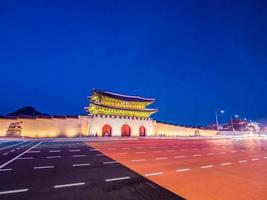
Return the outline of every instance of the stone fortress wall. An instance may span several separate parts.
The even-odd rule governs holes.
[[[155,136],[165,136],[169,137],[184,136],[214,136],[218,133],[217,132],[216,130],[209,130],[191,127],[184,126],[171,124],[162,122],[156,122],[155,127]]]
[[[212,136],[216,135],[217,131],[213,130],[207,130],[189,127],[175,125],[161,122],[157,122],[151,119],[114,117],[110,116],[79,116],[75,117],[69,117],[33,118],[18,118],[0,117],[0,136],[6,136],[7,131],[12,123],[19,123],[21,130],[20,136],[25,137],[39,138],[50,137],[68,137],[89,136],[97,134],[98,136],[102,136],[102,130],[103,126],[107,124],[111,126],[112,130],[112,136],[121,136],[121,128],[125,123],[131,127],[131,136],[135,137],[139,136],[139,130],[140,126],[144,126],[146,131],[146,136],[167,136],[165,137],[173,136],[194,136],[198,135],[203,136]]]
[[[21,127],[21,136],[24,137],[34,137],[32,138],[39,137],[73,137],[81,135],[86,135],[88,131],[88,117],[83,117],[79,116],[78,118],[72,118],[70,117],[60,118],[55,117],[49,118],[0,118],[0,136],[6,136],[7,130],[10,129],[10,124],[18,122]]]

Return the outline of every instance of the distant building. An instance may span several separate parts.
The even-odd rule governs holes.
[[[248,131],[259,132],[260,130],[260,124],[252,121],[244,120],[238,118],[234,118],[229,122],[223,125],[223,130],[240,131]]]

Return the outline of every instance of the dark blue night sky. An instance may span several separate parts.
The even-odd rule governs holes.
[[[92,88],[105,89],[120,93],[148,97],[154,97],[158,100],[152,107],[160,109],[158,113],[154,115],[155,119],[181,124],[192,125],[208,124],[215,121],[214,113],[215,109],[224,109],[226,113],[220,120],[228,120],[231,115],[238,114],[249,119],[261,119],[267,117],[267,1],[252,0],[248,1],[218,1],[214,0],[206,1],[175,0],[171,1],[112,1],[108,0],[60,1],[30,1],[0,0],[0,95],[0,114],[6,114],[26,105],[31,105],[41,112],[52,114],[86,114],[82,108],[88,105],[87,96],[91,94]]]

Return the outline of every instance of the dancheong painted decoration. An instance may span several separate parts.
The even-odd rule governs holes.
[[[90,103],[89,107],[86,107],[86,110],[91,114],[98,114],[118,116],[138,117],[145,118],[149,118],[151,114],[152,114],[158,111],[157,109],[153,109],[147,108],[146,107],[156,101],[152,98],[145,98],[138,96],[131,96],[119,94],[107,91],[103,91],[94,89],[93,90],[92,96],[88,97]]]

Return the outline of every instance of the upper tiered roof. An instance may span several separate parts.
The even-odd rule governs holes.
[[[98,93],[102,95],[117,99],[120,99],[125,101],[142,102],[153,102],[156,100],[153,98],[146,98],[138,96],[132,96],[121,94],[116,93],[105,90],[101,90],[93,89],[93,92]],[[89,96],[88,98],[90,98]]]

